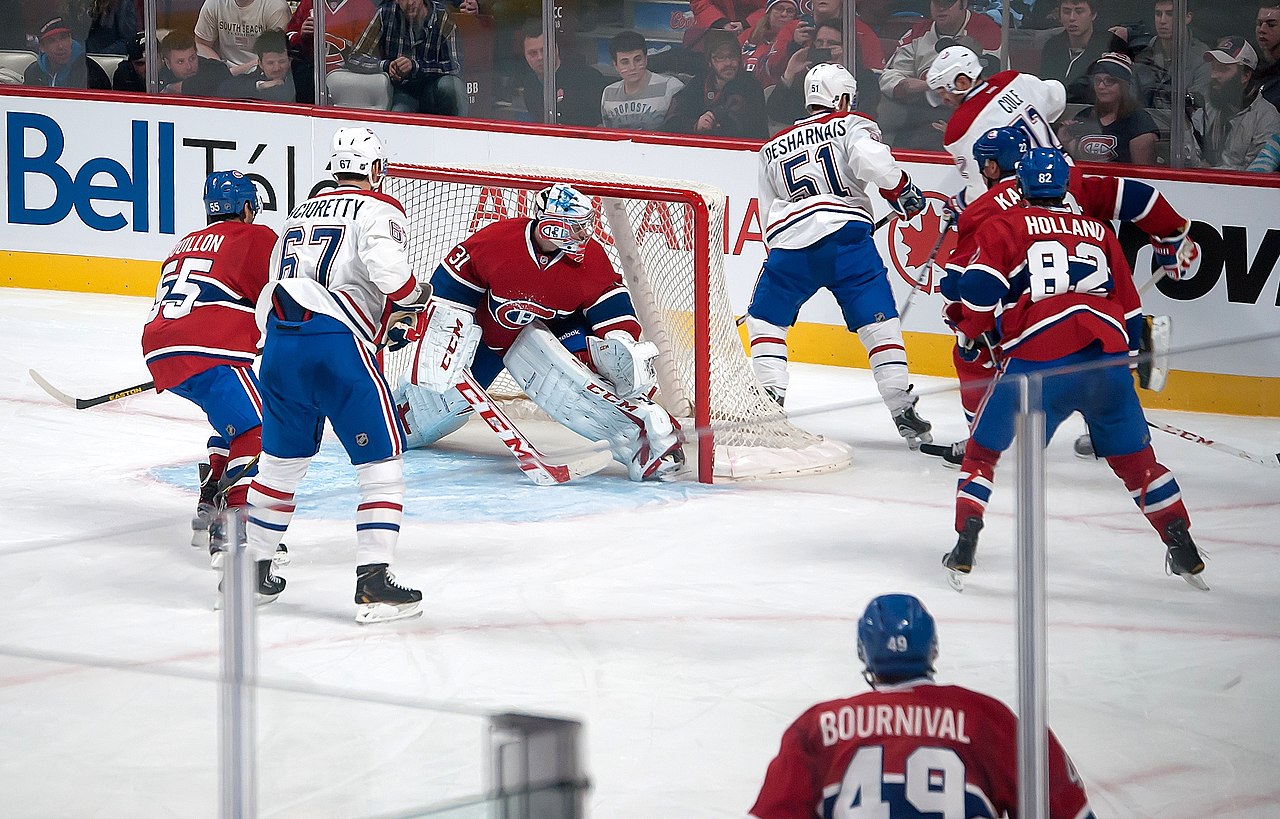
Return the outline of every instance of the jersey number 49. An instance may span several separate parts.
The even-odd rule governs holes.
[[[924,746],[915,749],[905,760],[902,774],[884,772],[883,762],[884,748],[878,745],[861,747],[847,766],[838,794],[824,804],[824,819],[968,819],[972,817],[990,817],[994,815],[979,790],[968,794],[964,761],[950,748]]]

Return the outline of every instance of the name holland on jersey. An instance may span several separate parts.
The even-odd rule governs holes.
[[[816,123],[799,127],[792,131],[780,136],[765,146],[763,151],[767,159],[772,161],[783,155],[804,147],[826,142],[836,137],[844,136],[848,129],[848,119],[844,117],[823,123]]]
[[[1101,223],[1092,220],[1066,219],[1056,216],[1025,215],[1026,227],[1029,234],[1065,234],[1088,237],[1100,242],[1104,239],[1106,229]]]
[[[945,739],[966,744],[972,743],[965,730],[966,712],[946,707],[934,707],[918,705],[896,706],[884,705],[845,706],[835,711],[819,712],[818,719],[824,747],[855,738],[901,736]]]

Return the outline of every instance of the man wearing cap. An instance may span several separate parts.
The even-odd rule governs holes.
[[[1210,84],[1205,106],[1192,115],[1192,127],[1201,155],[1201,166],[1232,170],[1246,170],[1265,145],[1270,135],[1280,132],[1280,111],[1250,84],[1258,64],[1257,53],[1244,37],[1233,36],[1221,39],[1216,48],[1204,53],[1204,60],[1210,63]]]
[[[81,43],[73,39],[70,27],[60,15],[50,19],[43,24],[37,33],[39,43],[40,57],[27,68],[24,74],[24,84],[30,86],[111,90],[111,82],[106,73],[97,63],[87,57],[84,47]]]
[[[128,43],[126,49],[126,59],[118,65],[112,77],[112,89],[117,91],[143,93],[147,91],[146,80],[145,32],[137,32]]]

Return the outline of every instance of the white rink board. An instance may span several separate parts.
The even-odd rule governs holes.
[[[358,121],[269,110],[163,102],[123,103],[0,94],[6,173],[0,204],[8,219],[0,250],[87,255],[103,258],[161,260],[179,236],[204,223],[199,193],[207,169],[237,168],[260,177],[270,194],[263,222],[277,228],[288,206],[305,199],[315,182],[326,177],[327,144],[335,128],[350,124],[373,124],[387,144],[393,162],[428,164],[521,163],[684,179],[716,185],[728,195],[726,269],[734,310],[743,311],[763,256],[756,207],[756,159],[753,151],[634,142],[603,133],[594,138],[551,137],[501,130],[502,124],[484,124],[487,131],[409,123],[404,117],[363,111]],[[1209,232],[1211,268],[1178,285],[1163,284],[1145,296],[1148,311],[1172,315],[1180,349],[1270,333],[1280,328],[1277,264],[1280,228],[1268,233],[1280,204],[1280,189],[1183,182],[1159,182],[1170,202]],[[1249,346],[1247,356],[1230,350],[1205,350],[1179,359],[1180,368],[1246,376],[1280,377],[1280,339]],[[902,300],[906,291],[905,245],[900,223],[894,222],[876,237]],[[943,195],[958,188],[958,177],[949,165],[905,163],[920,187],[935,192],[935,209]],[[922,297],[907,322],[907,330],[941,333],[939,296]],[[805,307],[801,321],[842,325],[835,303],[824,294]],[[1150,250],[1139,250],[1136,268],[1149,270]],[[915,239],[927,249],[936,235],[926,231]]]

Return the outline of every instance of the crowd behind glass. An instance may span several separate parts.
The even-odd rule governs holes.
[[[949,110],[923,80],[936,54],[948,45],[965,44],[981,57],[988,74],[1006,67],[1064,82],[1069,106],[1055,127],[1065,149],[1079,160],[1265,172],[1280,171],[1280,0],[1007,0],[919,0],[859,0],[847,11],[842,0],[568,0],[546,10],[535,0],[325,0],[320,21],[310,0],[0,0],[0,83],[302,103],[531,122],[557,121],[560,125],[763,139],[805,115],[801,84],[807,69],[819,62],[845,63],[859,80],[858,109],[877,120],[890,146],[939,152]],[[554,52],[549,59],[543,21],[553,22]],[[148,16],[154,17],[155,42],[147,43]],[[317,49],[317,26],[323,26],[323,48]],[[545,90],[550,68],[555,90]],[[148,55],[158,63],[149,77]]]

